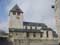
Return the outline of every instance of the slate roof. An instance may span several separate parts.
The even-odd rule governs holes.
[[[8,30],[11,32],[24,32],[35,33],[44,33],[39,30],[33,30],[27,29],[29,30],[23,29],[14,29],[12,28]]]
[[[23,13],[23,12],[19,7],[17,4],[9,11],[13,12],[14,11],[18,12]]]
[[[43,23],[39,23],[29,22],[23,22],[23,25],[30,26],[37,26],[46,27],[48,26]]]

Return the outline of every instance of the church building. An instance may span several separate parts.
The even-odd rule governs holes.
[[[60,45],[60,0],[56,0],[55,3],[55,14],[56,22],[56,26],[58,34],[58,39],[59,45]]]
[[[14,45],[58,45],[58,36],[56,32],[51,28],[49,28],[46,24],[42,23],[28,22],[24,22],[23,20],[24,12],[20,9],[18,5],[15,5],[9,12],[9,38],[11,42],[12,40],[13,44]]]

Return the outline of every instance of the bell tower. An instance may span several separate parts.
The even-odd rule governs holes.
[[[9,28],[13,28],[16,29],[14,28],[18,29],[22,29],[23,27],[23,11],[18,7],[20,6],[16,5],[10,10],[9,15]]]

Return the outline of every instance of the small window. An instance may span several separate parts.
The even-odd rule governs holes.
[[[13,15],[16,15],[16,12],[14,10]]]
[[[36,37],[36,33],[33,33],[33,37]]]
[[[43,33],[40,33],[40,37],[42,38],[43,37]]]
[[[27,32],[26,36],[29,37],[29,33]]]
[[[48,38],[48,30],[46,33],[46,34]]]

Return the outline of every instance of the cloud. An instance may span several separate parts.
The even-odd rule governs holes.
[[[0,25],[0,30],[7,32],[8,32],[8,22],[1,22]]]
[[[7,6],[6,5],[6,10],[8,14],[9,12],[9,10],[16,4],[16,0],[9,0],[11,1],[7,1],[9,2]]]
[[[55,24],[56,26],[55,21],[55,17],[54,19],[55,14],[55,10],[50,7],[55,4],[55,0],[11,0],[9,4],[7,5],[7,9],[6,9],[8,13],[10,9],[16,4],[18,4],[21,9],[23,10],[24,14],[24,21],[33,22],[45,23],[47,26],[53,28],[55,31],[56,29],[56,27]]]

